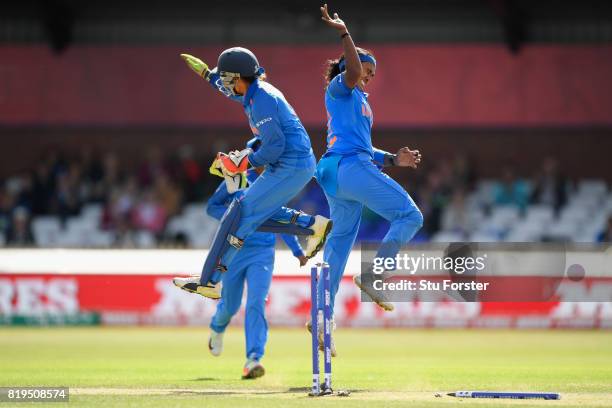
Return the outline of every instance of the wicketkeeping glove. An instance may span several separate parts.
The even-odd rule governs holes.
[[[243,172],[247,170],[249,162],[248,161],[248,156],[251,152],[251,149],[248,148],[241,151],[233,151],[228,154],[222,153],[218,153],[217,158],[222,168],[224,173],[231,175],[235,175]]]
[[[219,160],[215,159],[209,168],[209,172],[214,175],[224,178],[228,192],[228,193],[232,194],[239,190],[246,188],[248,184],[247,171],[233,175],[227,174],[224,170]]]
[[[180,54],[181,58],[186,62],[187,66],[195,72],[198,76],[202,77],[208,81],[208,75],[210,72],[208,65],[198,58],[193,56],[189,54]]]

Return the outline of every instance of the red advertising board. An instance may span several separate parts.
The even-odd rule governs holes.
[[[206,325],[214,311],[217,302],[186,293],[173,286],[170,275],[118,274],[16,274],[6,273],[0,275],[0,321],[10,322],[12,317],[56,316],[95,313],[103,324],[157,324],[180,325],[189,324]],[[500,302],[456,302],[441,298],[434,302],[417,301],[396,303],[396,310],[388,314],[372,303],[362,302],[359,291],[348,276],[343,279],[336,301],[335,318],[340,326],[429,327],[480,327],[545,328],[577,327],[588,328],[612,328],[612,302],[563,302],[563,294],[578,290],[588,301],[588,293],[594,290],[612,292],[612,280],[607,278],[586,278],[578,282],[572,282],[561,295],[558,301],[510,303]],[[309,281],[308,276],[275,276],[268,296],[267,315],[271,325],[301,326],[307,320],[310,306]],[[242,323],[243,313],[242,309],[233,323]]]

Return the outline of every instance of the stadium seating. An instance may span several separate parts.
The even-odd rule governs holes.
[[[499,206],[492,203],[493,190],[495,181],[483,180],[478,183],[474,192],[469,195],[467,209],[468,217],[477,217],[485,208],[489,208],[488,215],[475,224],[475,229],[467,232],[469,240],[475,242],[493,242],[498,241],[521,242],[555,241],[576,242],[594,242],[602,231],[608,218],[612,213],[612,194],[603,180],[581,180],[574,191],[570,192],[567,204],[561,208],[556,215],[553,206],[541,204],[529,205],[523,212],[516,206]],[[440,230],[431,239],[435,242],[451,242],[466,239],[462,234],[452,231]]]
[[[579,182],[574,190],[570,191],[567,203],[557,213],[552,206],[544,204],[531,204],[524,209],[514,206],[493,204],[492,194],[495,180],[481,180],[466,198],[465,208],[469,229],[465,231],[442,229],[434,233],[429,239],[434,242],[456,242],[461,241],[484,242],[496,242],[500,241],[519,242],[557,241],[568,242],[595,242],[604,228],[608,218],[612,213],[612,192],[603,180],[584,180]],[[36,217],[32,222],[32,229],[37,247],[107,247],[115,245],[114,233],[102,230],[100,225],[103,209],[100,204],[86,204],[78,216],[67,218],[63,224],[58,217],[44,216]],[[170,218],[166,226],[165,235],[171,237],[184,236],[189,247],[208,247],[216,229],[217,221],[205,213],[205,203],[189,203],[183,207],[181,213]],[[132,236],[131,245],[143,248],[153,247],[157,245],[156,237],[148,231],[135,231]],[[0,245],[4,245],[4,237],[0,235]],[[450,211],[448,205],[444,211]]]

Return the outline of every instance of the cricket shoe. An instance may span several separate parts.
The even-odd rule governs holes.
[[[320,352],[324,352],[324,344],[323,325],[321,320],[318,325],[318,344]],[[332,334],[331,339],[330,349],[332,358],[337,356],[337,350],[336,350],[333,336]],[[313,322],[309,321],[306,323],[306,327],[310,334],[312,332],[312,323]],[[332,318],[332,333],[336,329],[336,325],[334,320]]]
[[[213,330],[211,330],[208,343],[208,347],[211,354],[216,357],[221,355],[223,348],[223,332],[218,333]]]
[[[307,259],[313,258],[323,247],[328,236],[332,228],[332,221],[329,219],[319,215],[315,215],[315,221],[310,228],[314,231],[313,235],[309,235],[307,239],[307,246],[305,251],[305,255]]]
[[[392,303],[388,302],[383,293],[375,290],[371,287],[367,285],[363,285],[361,279],[361,275],[355,275],[353,278],[354,283],[359,287],[361,291],[371,298],[376,304],[384,310],[389,312],[394,310],[394,306]]]
[[[265,370],[262,364],[258,361],[254,359],[248,359],[243,369],[242,379],[253,379],[261,377],[265,374]]]
[[[195,293],[208,298],[217,300],[221,298],[221,283],[219,282],[215,284],[210,283],[210,282],[205,285],[201,285],[199,276],[191,276],[189,277],[177,277],[173,278],[173,284],[179,288],[186,291],[191,293]]]

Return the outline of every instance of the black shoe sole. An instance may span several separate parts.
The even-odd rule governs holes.
[[[181,286],[174,284],[173,280],[173,284],[180,289],[181,289],[189,293],[191,293],[199,295],[205,298],[216,300],[220,299],[220,295],[219,297],[210,297],[206,296],[199,292],[197,291],[198,287],[205,287],[196,283],[189,283]]]
[[[180,289],[184,290],[191,293],[196,293],[197,295],[197,289],[199,285],[195,283],[189,283],[181,286],[175,285],[176,286]]]

